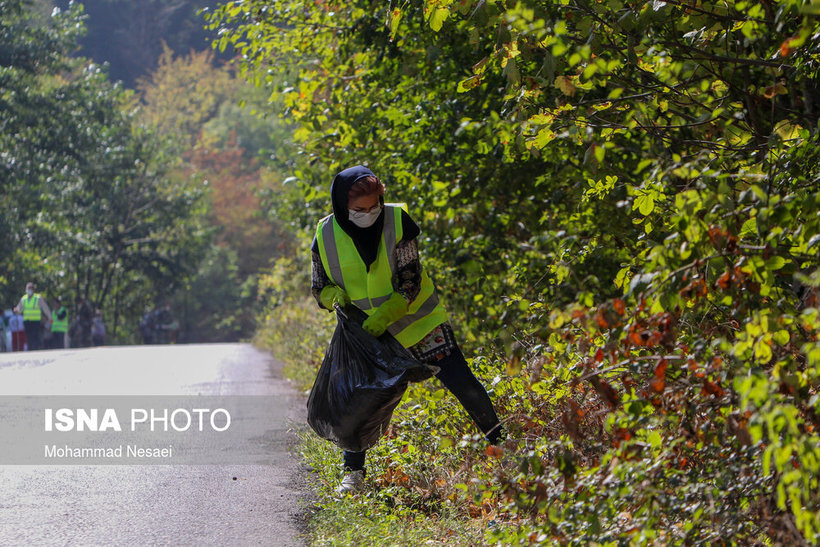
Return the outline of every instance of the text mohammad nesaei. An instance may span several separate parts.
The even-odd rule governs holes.
[[[98,447],[93,448],[89,447],[72,447],[67,445],[60,447],[53,445],[44,445],[44,454],[45,458],[58,459],[88,459],[123,458],[124,454],[126,458],[137,458],[141,459],[150,458],[173,458],[173,444],[162,448],[154,447],[148,448],[131,445],[104,448]]]
[[[213,410],[200,408],[189,409],[130,409],[130,431],[135,431],[141,427],[151,431],[171,431],[184,432],[190,430],[207,431],[210,425],[210,431],[223,432],[231,426],[231,415],[225,408],[218,408]],[[93,409],[47,408],[44,415],[45,431],[72,432],[121,432],[122,428],[116,409]],[[48,459],[100,459],[131,458],[144,459],[173,457],[173,445],[158,447],[143,447],[136,445],[121,445],[109,447],[76,447],[68,445],[46,444],[44,448],[44,457]]]

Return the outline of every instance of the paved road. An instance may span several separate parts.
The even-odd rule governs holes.
[[[153,544],[202,545],[300,545],[300,529],[311,499],[299,458],[293,454],[294,430],[305,423],[303,398],[281,376],[281,365],[268,355],[244,344],[117,347],[0,354],[0,395],[119,395],[214,395],[229,396],[262,395],[275,402],[264,444],[264,465],[0,465],[0,545],[140,545]],[[14,439],[0,439],[5,444]]]

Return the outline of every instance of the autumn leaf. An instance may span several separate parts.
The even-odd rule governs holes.
[[[771,99],[778,95],[788,94],[788,90],[783,83],[778,83],[767,87],[763,89],[762,95],[767,99]]]
[[[654,392],[659,393],[663,392],[665,385],[665,374],[667,367],[667,363],[666,359],[661,359],[658,363],[655,368],[654,374],[654,378],[650,382],[650,387]]]
[[[600,379],[597,375],[590,378],[590,382],[602,398],[613,408],[617,408],[620,402],[620,398],[616,390],[608,383],[604,380]]]
[[[708,380],[704,380],[703,385],[702,393],[705,395],[712,395],[719,398],[723,396],[724,392],[720,385],[714,382]]]
[[[783,41],[779,49],[779,53],[781,57],[786,57],[790,55],[793,50],[792,45],[792,41],[799,38],[799,35],[795,35],[790,37]]]
[[[730,284],[731,278],[730,274],[727,270],[719,277],[716,283],[718,287],[724,290],[727,290]]]
[[[554,85],[558,89],[567,96],[572,97],[577,93],[577,89],[570,78],[566,76],[559,76],[555,78]]]
[[[579,433],[579,412],[580,408],[577,402],[572,399],[567,399],[567,406],[561,416],[562,422],[567,433],[572,439],[576,440],[580,438]]]

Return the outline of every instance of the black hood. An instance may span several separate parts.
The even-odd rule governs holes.
[[[375,231],[380,233],[383,225],[383,215],[381,215],[374,225],[368,228],[363,229],[358,227],[349,220],[348,203],[348,193],[354,182],[362,178],[370,176],[377,176],[369,169],[361,165],[357,165],[346,169],[338,173],[334,178],[331,187],[331,196],[333,213],[338,223],[354,240],[360,237],[366,232],[374,231],[377,226],[379,228]],[[383,205],[383,197],[380,197],[380,201]]]
[[[368,267],[375,259],[384,222],[384,211],[373,225],[367,228],[359,228],[349,220],[348,203],[348,193],[354,182],[362,178],[370,176],[376,176],[371,170],[364,166],[358,165],[339,172],[334,178],[331,187],[331,197],[333,213],[338,224],[353,240],[363,260]],[[380,203],[384,203],[383,197],[380,197]]]

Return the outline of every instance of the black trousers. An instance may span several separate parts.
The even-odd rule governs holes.
[[[38,320],[36,321],[24,321],[24,327],[26,334],[26,339],[29,351],[43,349],[42,344],[42,323]]]
[[[50,349],[65,349],[65,332],[52,332],[52,335]]]
[[[450,355],[437,361],[429,363],[440,367],[440,372],[435,376],[450,392],[454,394],[469,415],[489,441],[495,444],[501,433],[499,420],[485,388],[474,375],[470,369],[460,349],[456,348]],[[363,469],[365,461],[366,451],[358,452],[343,451],[343,457],[345,470],[352,471]]]

